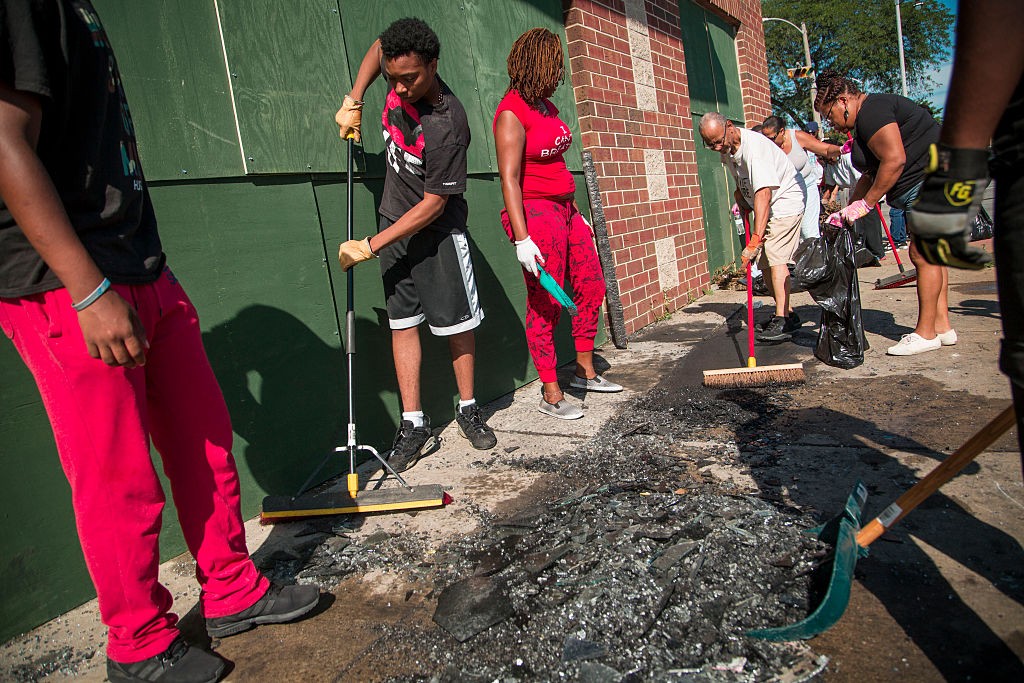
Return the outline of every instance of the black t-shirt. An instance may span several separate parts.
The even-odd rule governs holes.
[[[425,192],[449,196],[444,211],[427,229],[445,232],[466,230],[468,207],[463,196],[467,182],[467,151],[470,140],[470,130],[464,107],[442,80],[441,85],[442,103],[434,105],[420,101],[413,104],[404,104],[392,89],[388,93],[382,115],[382,123],[387,167],[384,190],[378,213],[396,222],[423,199]]]
[[[0,83],[42,97],[43,113],[37,152],[54,183],[75,231],[103,274],[115,283],[138,284],[154,281],[162,268],[164,260],[152,207],[139,161],[134,130],[116,63],[100,21],[89,0],[1,0],[0,5]],[[63,286],[32,247],[0,199],[0,297],[17,297],[58,288]]]
[[[1005,112],[998,124],[994,134],[993,145],[994,156],[992,167],[993,172],[999,172],[1019,169],[1024,162],[1024,79],[1020,79]]]
[[[879,167],[880,161],[867,146],[870,139],[879,129],[894,122],[898,124],[906,154],[906,162],[902,173],[894,185],[886,194],[890,201],[898,198],[922,181],[929,159],[929,146],[939,140],[939,125],[926,109],[914,102],[901,96],[888,94],[871,94],[864,99],[857,115],[852,152],[852,161],[855,168],[862,173],[876,174]]]

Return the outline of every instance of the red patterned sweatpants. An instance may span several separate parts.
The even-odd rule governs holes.
[[[528,232],[545,259],[544,268],[561,287],[567,276],[573,291],[573,299],[579,313],[572,318],[572,332],[576,351],[591,351],[594,347],[599,309],[605,296],[606,289],[591,230],[570,200],[524,199],[524,207]],[[528,348],[542,382],[555,382],[557,362],[552,333],[560,318],[561,307],[539,283],[539,279],[523,270],[527,290],[526,335]],[[514,239],[507,213],[503,210],[501,214],[502,224],[508,236]]]

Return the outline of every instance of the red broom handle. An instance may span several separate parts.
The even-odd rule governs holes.
[[[752,281],[752,261],[748,260],[746,266],[747,292],[747,311],[748,333],[748,367],[756,367],[756,362],[754,347],[754,323],[753,304]],[[748,212],[742,212],[742,214],[746,237],[746,242],[749,243],[751,235],[751,231]]]
[[[875,207],[879,216],[882,225],[891,247],[891,251],[894,256],[901,273],[905,273],[905,269],[901,261],[889,228],[885,220],[881,211],[880,204],[876,204]]]

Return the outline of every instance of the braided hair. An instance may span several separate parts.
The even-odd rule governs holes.
[[[522,34],[514,43],[507,58],[507,69],[510,79],[507,92],[514,90],[532,107],[542,97],[549,94],[555,88],[564,81],[564,66],[561,42],[558,36],[545,28],[533,28]]]
[[[820,112],[824,109],[826,104],[835,101],[840,95],[857,95],[861,93],[857,83],[832,69],[828,69],[817,75],[816,86],[818,90],[814,103],[814,108]]]

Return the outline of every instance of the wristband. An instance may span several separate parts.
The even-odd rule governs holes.
[[[111,284],[110,280],[108,278],[104,278],[102,282],[86,297],[81,301],[77,303],[72,303],[72,307],[76,312],[80,312],[84,310],[98,299],[110,288]]]

